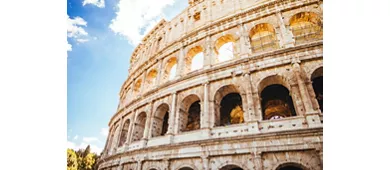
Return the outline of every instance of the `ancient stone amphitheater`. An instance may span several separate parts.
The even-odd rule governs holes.
[[[322,14],[322,1],[316,0],[189,0],[189,6],[169,22],[162,19],[144,38],[131,55],[129,74],[121,89],[118,109],[109,122],[110,132],[102,155],[98,162],[99,169],[122,170],[207,170],[257,169],[266,170],[322,170],[323,135],[322,112],[323,95],[322,88],[323,67]]]

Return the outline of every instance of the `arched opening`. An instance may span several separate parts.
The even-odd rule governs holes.
[[[243,123],[244,121],[244,115],[243,104],[241,96],[237,88],[233,85],[229,85],[221,88],[217,91],[215,98],[215,113],[216,111],[215,120],[216,120],[215,125],[218,126],[227,126],[227,125]]]
[[[262,111],[264,120],[280,119],[283,118],[292,116],[296,116],[295,110],[293,104],[291,96],[289,94],[289,90],[285,87],[279,84],[273,84],[264,88],[260,94]]]
[[[133,95],[135,96],[139,94],[140,93],[141,83],[141,79],[140,79],[138,80],[137,80],[134,86]]]
[[[130,119],[128,119],[124,122],[123,126],[120,139],[119,143],[119,147],[124,146],[122,145],[126,142],[128,131],[129,131],[130,123]]]
[[[175,78],[177,70],[177,61],[176,57],[171,57],[173,58],[170,58],[167,62],[165,67],[163,79],[164,81],[169,80],[173,80]]]
[[[319,67],[321,68],[316,69],[313,73],[311,77],[312,84],[316,97],[317,100],[321,111],[323,114],[323,67]]]
[[[235,46],[235,41],[233,36],[229,34],[228,34],[217,39],[215,43],[215,51],[218,57],[216,58],[217,60],[217,62],[222,62],[230,60],[236,57],[234,56]]]
[[[316,13],[310,12],[300,12],[302,13],[298,13],[291,17],[290,22],[290,26],[295,39],[295,44],[301,44],[305,42],[322,39],[323,34],[322,29],[322,22],[320,18]]]
[[[306,168],[299,164],[295,163],[285,163],[281,165],[276,168],[276,170],[306,170]]]
[[[267,51],[271,50],[276,49],[279,47],[275,32],[275,31],[272,25],[267,23],[263,23],[255,26],[251,29],[249,34],[250,38],[251,46],[253,52]]]
[[[147,87],[149,87],[153,86],[156,82],[157,75],[157,71],[155,69],[151,69],[153,70],[149,71],[146,77],[146,83]]]
[[[179,123],[180,131],[184,132],[186,131],[190,131],[200,129],[200,117],[201,109],[200,100],[198,96],[193,94],[186,97],[181,104],[180,109],[180,119],[179,117],[180,122]]]
[[[112,151],[116,148],[118,143],[120,130],[119,126],[118,125],[115,129],[114,134],[112,140],[111,148],[110,150]]]
[[[169,112],[169,107],[168,105],[164,103],[157,107],[156,111],[153,118],[152,131],[152,137],[162,136],[166,134],[168,130]]]
[[[182,168],[178,169],[180,170],[194,170],[192,168],[188,167],[184,167]]]
[[[204,55],[203,52],[203,48],[199,46],[197,46],[190,49],[187,54],[186,61],[186,66],[185,68],[186,72],[194,71],[202,68],[203,66]]]
[[[107,153],[110,154],[111,154],[111,153],[115,147],[116,140],[115,137],[116,139],[116,134],[119,133],[119,126],[116,126],[114,130],[112,131],[109,141],[109,145],[107,149]]]
[[[244,170],[242,168],[236,165],[225,165],[227,166],[223,166],[220,170]]]
[[[143,113],[140,113],[137,117],[136,121],[134,125],[134,130],[133,134],[132,141],[138,141],[142,139],[144,132],[146,121],[147,116],[145,112],[141,112]]]

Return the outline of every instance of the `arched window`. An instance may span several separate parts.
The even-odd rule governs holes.
[[[242,168],[236,165],[225,165],[227,166],[223,166],[220,170],[244,170]]]
[[[117,126],[114,132],[113,136],[110,150],[111,152],[116,148],[119,136],[120,130],[119,126]]]
[[[166,134],[168,130],[169,112],[169,107],[168,105],[164,103],[157,107],[156,111],[153,118],[152,131],[152,137],[162,136]]]
[[[301,44],[310,41],[318,40],[322,39],[323,32],[322,31],[322,22],[320,18],[316,13],[310,12],[300,12],[302,13],[295,14],[290,20],[290,26],[295,39],[295,44]]]
[[[136,121],[134,125],[134,130],[133,134],[132,141],[137,141],[141,140],[144,134],[144,132],[146,121],[147,116],[145,112],[140,113],[137,117],[136,120]]]
[[[180,122],[179,123],[180,131],[190,131],[200,129],[200,115],[201,111],[200,100],[198,96],[193,94],[188,96],[183,100],[183,101],[180,106],[180,119],[179,117]]]
[[[182,168],[178,169],[180,170],[194,170],[192,168],[188,167],[184,167]]]
[[[321,112],[323,112],[323,67],[319,67],[321,68],[316,69],[313,73],[311,77],[312,84],[316,97],[318,103],[320,108]]]
[[[126,142],[127,136],[129,129],[130,123],[130,119],[127,119],[124,123],[122,129],[121,135],[119,143],[119,147],[124,146],[122,145]]]
[[[152,70],[148,72],[146,79],[146,86],[149,88],[153,86],[154,84],[155,86],[157,75],[157,71],[154,69],[152,69]]]
[[[236,57],[234,56],[235,46],[235,41],[232,35],[228,34],[230,35],[227,35],[223,36],[216,40],[215,47],[215,51],[218,56],[217,58],[217,62],[222,62],[230,60]]]
[[[262,90],[261,95],[261,103],[264,121],[265,120],[279,119],[292,116],[296,116],[295,110],[293,105],[291,96],[289,94],[289,90],[285,87],[281,85],[277,84],[273,84],[268,86]]]
[[[251,46],[252,50],[254,53],[262,51],[267,51],[276,49],[279,47],[275,32],[275,31],[272,25],[267,23],[263,23],[255,26],[251,29],[249,34],[250,38]]]
[[[305,170],[307,169],[303,166],[297,163],[289,162],[290,163],[285,163],[281,165],[280,165],[275,169],[278,170]]]
[[[134,86],[133,95],[136,96],[140,93],[141,83],[141,79],[140,79],[138,80],[137,80],[135,85]]]
[[[191,48],[187,54],[186,60],[186,64],[185,71],[188,72],[197,70],[202,68],[203,66],[204,55],[203,52],[203,48],[199,46],[198,46]]]
[[[215,125],[218,126],[227,126],[227,125],[243,123],[244,121],[244,113],[242,99],[240,94],[237,88],[233,85],[226,85],[228,86],[221,87],[217,92],[215,96],[215,113],[216,111],[215,120],[216,120]]]
[[[173,80],[175,78],[177,70],[177,61],[176,57],[171,57],[173,58],[170,58],[167,62],[165,66],[163,80],[165,81],[169,80]]]

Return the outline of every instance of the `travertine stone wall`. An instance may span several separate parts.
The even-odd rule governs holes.
[[[323,62],[322,47],[322,38],[312,38],[314,34],[322,36],[322,0],[189,0],[189,5],[185,10],[170,21],[162,20],[147,34],[131,55],[129,74],[121,89],[118,109],[109,122],[109,133],[102,157],[98,162],[100,169],[162,170],[167,169],[181,170],[190,169],[264,169],[277,170],[282,167],[292,166],[304,169],[322,169],[322,112],[313,85],[313,79],[322,76]],[[273,85],[280,85],[288,90],[296,115],[269,120],[264,117],[261,92]],[[230,93],[238,93],[241,98],[244,123],[220,126],[221,112],[221,100]],[[188,108],[197,100],[200,104],[200,129],[184,131],[189,119]],[[218,57],[218,48],[227,42],[233,42],[233,58],[222,62]],[[201,69],[191,71],[191,59],[198,52],[203,52],[203,64]],[[301,18],[302,29],[293,32],[290,23],[292,17]],[[171,69],[175,64],[177,68],[173,79],[169,79]],[[262,50],[253,50],[256,44],[260,44]],[[161,134],[163,126],[167,126],[167,133]],[[277,44],[271,48],[265,48],[268,43]],[[169,114],[169,119],[164,121],[165,114]],[[274,39],[265,39],[269,35],[273,35]],[[299,37],[299,44],[294,40]],[[253,39],[254,34],[260,35]]]

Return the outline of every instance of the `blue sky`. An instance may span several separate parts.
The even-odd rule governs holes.
[[[140,38],[162,18],[164,18],[168,21],[187,7],[188,0],[105,0],[68,0],[67,5],[68,22],[67,35],[68,44],[67,73],[67,130],[68,147],[76,149],[85,147],[90,143],[92,151],[99,152],[103,149],[107,136],[109,120],[116,110],[118,105],[120,88],[128,75],[129,62],[131,54],[134,48],[138,43]]]

